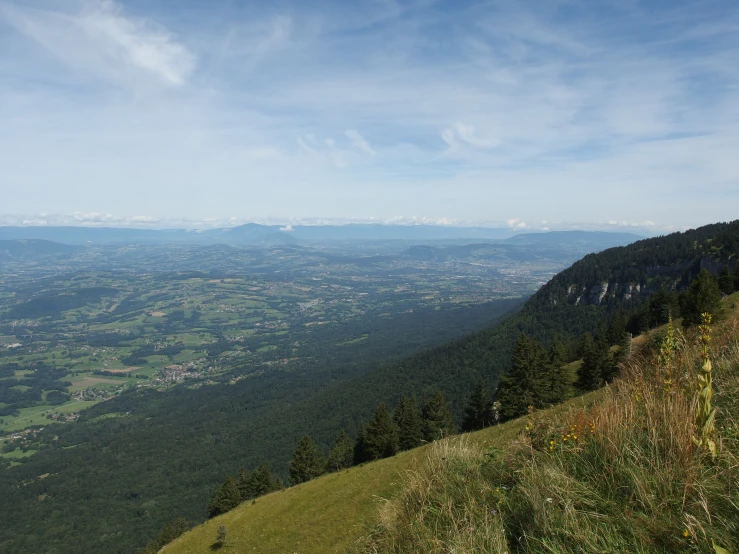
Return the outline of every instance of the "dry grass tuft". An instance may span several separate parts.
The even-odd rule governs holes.
[[[465,442],[442,442],[434,446],[425,464],[408,472],[402,494],[383,505],[378,526],[361,544],[362,552],[444,553],[505,552],[590,554],[596,552],[621,553],[714,552],[713,542],[732,552],[739,552],[739,320],[734,316],[717,332],[711,345],[696,332],[655,334],[626,364],[620,377],[593,408],[572,411],[559,421],[546,421],[546,414],[528,415],[526,430],[504,451],[484,452]],[[707,412],[715,426],[710,438],[715,441],[715,458],[702,442]],[[713,364],[712,379],[713,407],[706,408],[706,360]]]

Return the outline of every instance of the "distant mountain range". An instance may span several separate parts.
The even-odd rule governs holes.
[[[577,253],[578,257],[584,252],[598,252],[612,247],[628,245],[642,238],[637,235],[626,233],[593,232],[581,231],[560,231],[554,232],[521,234],[505,239],[486,242],[460,245],[447,245],[441,246],[424,244],[411,246],[402,252],[400,256],[418,260],[437,261],[481,259],[498,259],[504,257],[518,261],[532,261],[537,258],[562,256],[563,251]]]
[[[22,261],[35,260],[47,256],[61,255],[75,253],[85,249],[81,246],[62,244],[48,240],[36,239],[18,239],[16,240],[0,240],[0,261]]]
[[[315,226],[294,226],[264,225],[251,223],[227,229],[197,230],[173,229],[159,230],[99,227],[0,226],[0,240],[38,239],[73,245],[90,245],[118,243],[163,243],[224,244],[242,245],[247,244],[295,244],[315,242],[345,241],[394,240],[418,241],[459,240],[501,241],[509,239],[515,244],[561,244],[565,241],[581,241],[603,243],[602,248],[630,243],[643,237],[629,233],[570,231],[519,234],[508,228],[462,227],[451,227],[427,225],[400,225],[358,224]]]

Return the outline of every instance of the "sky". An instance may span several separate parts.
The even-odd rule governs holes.
[[[523,229],[595,228],[675,230],[739,218],[739,3],[735,1],[630,0],[366,1],[129,0],[0,0],[0,224],[56,224],[213,227],[253,221],[280,224],[366,222],[501,226]]]

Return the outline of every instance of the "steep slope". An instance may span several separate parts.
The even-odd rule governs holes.
[[[317,368],[322,380],[319,392],[309,386],[313,375],[283,372],[243,380],[232,386],[205,387],[197,392],[181,387],[170,393],[130,393],[90,411],[88,422],[62,433],[54,449],[32,456],[24,465],[0,472],[0,485],[8,490],[0,502],[10,513],[3,536],[7,545],[28,547],[31,537],[66,553],[75,547],[69,537],[86,536],[100,528],[100,542],[106,549],[147,540],[166,521],[182,514],[194,519],[202,516],[213,485],[242,466],[251,469],[264,460],[282,476],[295,444],[303,433],[309,433],[325,452],[341,427],[352,435],[380,401],[394,406],[401,394],[423,395],[440,388],[450,401],[458,417],[475,381],[482,376],[493,386],[509,367],[512,344],[521,331],[546,342],[555,334],[567,340],[593,330],[615,310],[637,306],[661,285],[681,287],[703,266],[716,270],[723,264],[734,264],[739,251],[739,221],[642,241],[588,256],[557,276],[507,320],[484,331],[348,379],[343,364],[334,360],[325,368]],[[30,520],[41,526],[42,537],[20,531]],[[115,418],[104,418],[107,409],[115,411]],[[391,340],[403,340],[402,328]],[[35,480],[46,473],[52,474],[42,481]]]
[[[384,499],[393,497],[400,491],[407,471],[417,469],[430,452],[431,444],[391,457],[320,477],[312,481],[258,498],[255,503],[248,502],[195,528],[160,551],[169,554],[185,554],[206,552],[214,544],[218,526],[226,526],[228,546],[236,552],[258,552],[262,554],[297,552],[301,554],[321,554],[345,552],[368,531],[368,525],[376,520],[378,504]],[[464,436],[452,437],[451,442],[470,441],[487,448],[493,447],[504,448],[525,426],[523,418]],[[589,405],[597,398],[598,392],[572,400],[544,413],[542,417],[555,417],[567,409]]]
[[[283,468],[301,434],[311,432],[316,422],[330,416],[317,410],[307,420],[296,409],[304,400],[345,380],[374,369],[380,360],[394,360],[450,337],[488,325],[491,320],[520,303],[515,299],[488,306],[445,311],[413,312],[393,318],[368,319],[363,323],[368,339],[333,351],[326,347],[357,335],[354,326],[339,332],[319,325],[312,334],[315,351],[332,353],[303,365],[281,367],[231,383],[225,382],[193,390],[185,384],[165,393],[147,389],[128,392],[84,412],[75,425],[50,426],[40,433],[45,447],[16,467],[0,468],[0,512],[4,514],[0,534],[0,551],[4,553],[46,551],[77,553],[80,543],[94,541],[95,551],[129,553],[146,543],[168,521],[180,515],[196,522],[202,518],[214,484],[228,474],[266,462],[284,475]],[[337,430],[344,425],[341,414],[336,412],[324,445],[332,441]]]
[[[665,371],[654,365],[654,341],[640,340],[623,378],[612,386],[569,401],[557,407],[478,432],[455,437],[318,479],[250,501],[189,531],[162,549],[164,554],[190,554],[215,549],[218,527],[226,527],[227,546],[241,552],[281,553],[398,552],[495,552],[509,550],[522,553],[643,552],[714,552],[713,543],[734,549],[739,539],[739,497],[733,482],[738,477],[736,461],[739,451],[736,422],[739,417],[739,293],[726,299],[727,322],[713,328],[714,347],[708,354],[714,359],[715,405],[720,409],[714,438],[719,445],[716,461],[701,453],[692,439],[700,430],[694,426],[693,391],[701,361],[699,348],[693,345],[694,336],[680,337],[674,347],[677,379],[672,390],[665,390]],[[601,467],[613,457],[619,462],[615,467]],[[665,328],[655,330],[651,336],[663,336]]]
[[[493,386],[509,366],[513,342],[522,332],[546,343],[555,335],[570,341],[587,332],[592,332],[615,311],[636,308],[662,287],[680,290],[704,267],[716,272],[724,265],[734,265],[739,254],[739,220],[729,224],[716,224],[685,232],[641,241],[587,256],[556,276],[536,293],[521,309],[501,323],[479,333],[385,366],[296,406],[295,411],[303,417],[320,411],[324,416],[312,433],[328,442],[330,438],[328,431],[333,414],[343,414],[344,421],[366,417],[380,400],[393,405],[402,394],[424,394],[439,387],[446,396],[459,416],[474,382],[481,377]]]

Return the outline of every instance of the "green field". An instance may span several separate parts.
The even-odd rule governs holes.
[[[366,534],[377,519],[378,509],[384,500],[394,497],[401,489],[407,471],[419,466],[428,454],[430,446],[426,445],[385,459],[325,475],[309,482],[258,498],[254,503],[247,502],[232,511],[212,519],[188,532],[160,551],[167,554],[198,554],[210,551],[213,546],[219,526],[226,526],[228,545],[227,552],[258,552],[262,554],[283,554],[287,553],[314,554],[345,553],[361,537]],[[452,437],[451,441],[469,440],[488,448],[494,447],[503,448],[521,431],[525,423],[523,418],[474,433]],[[584,407],[592,404],[602,393],[598,392],[571,400],[564,404],[541,413],[541,418],[555,418],[571,409]]]

